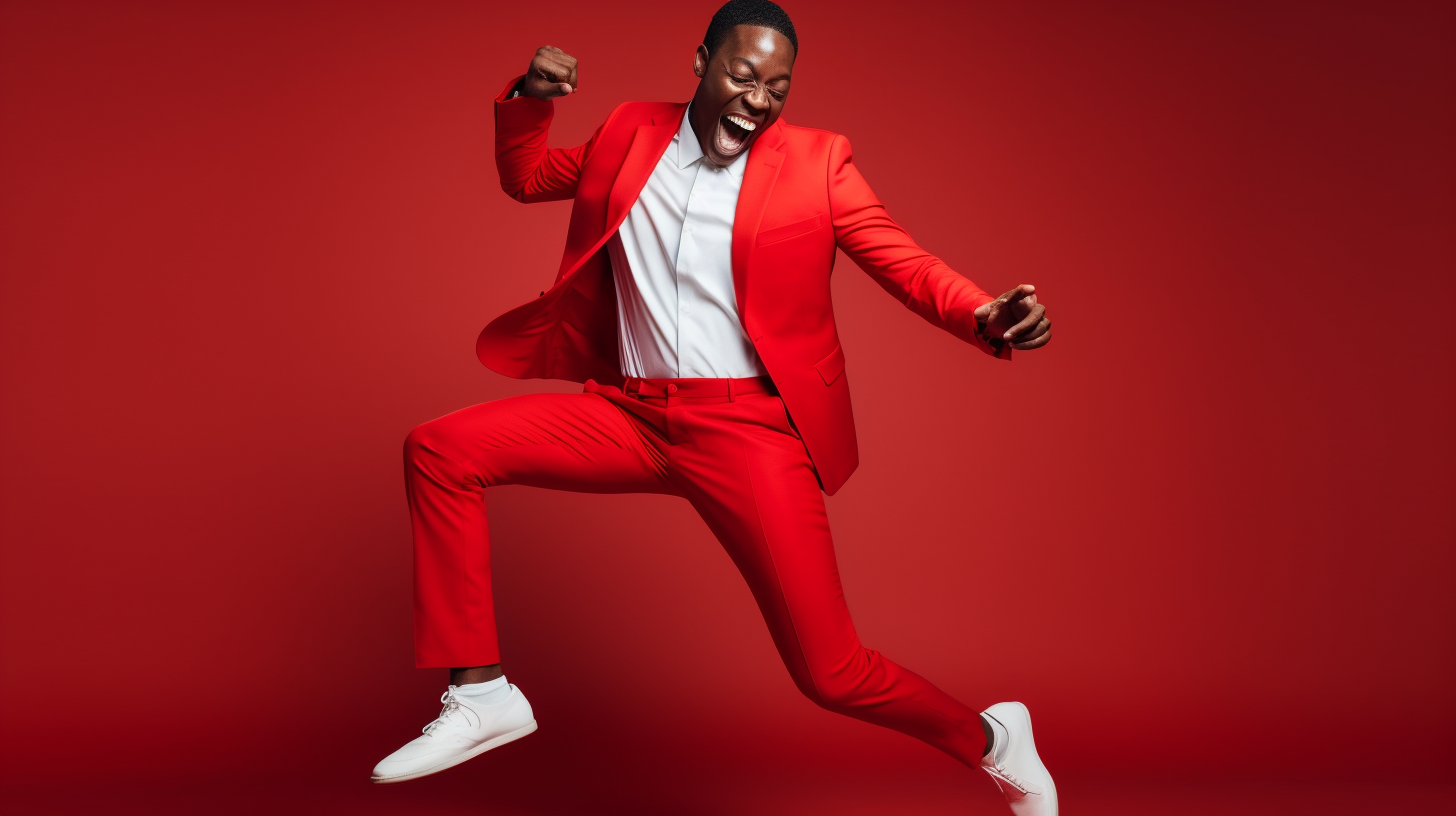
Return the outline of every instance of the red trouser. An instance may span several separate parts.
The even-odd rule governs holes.
[[[462,409],[416,427],[406,438],[404,453],[415,557],[415,638],[417,667],[467,667],[500,663],[493,606],[484,490],[492,485],[513,484],[590,493],[660,493],[686,497],[720,541],[750,587],[779,652],[798,688],[819,706],[914,736],[975,767],[985,742],[977,714],[920,677],[860,644],[843,595],[823,498],[804,445],[767,377],[735,379],[627,379],[620,388],[588,380],[581,394],[535,394],[497,400]]]

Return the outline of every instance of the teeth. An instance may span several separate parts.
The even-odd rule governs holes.
[[[756,128],[756,124],[740,117],[733,115],[728,115],[726,118],[734,124],[750,132],[754,131]]]

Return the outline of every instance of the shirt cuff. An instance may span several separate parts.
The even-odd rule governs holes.
[[[510,80],[501,91],[496,96],[494,101],[498,103],[503,103],[520,98],[527,98],[523,92],[525,75],[519,75]]]

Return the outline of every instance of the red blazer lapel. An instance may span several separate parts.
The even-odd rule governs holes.
[[[657,163],[679,128],[687,103],[681,103],[672,110],[653,117],[650,124],[639,126],[611,189],[608,200],[605,235],[615,232],[640,194]]]
[[[740,319],[744,319],[750,254],[764,212],[778,177],[783,159],[782,117],[756,140],[750,150],[734,217],[731,258],[737,307]],[[745,329],[754,332],[745,321]]]
[[[587,249],[564,264],[556,279],[557,283],[569,278],[601,249],[621,225],[681,123],[682,114],[688,103],[679,103],[670,110],[654,116],[650,123],[638,126],[634,132],[626,153],[609,190],[605,207],[597,212],[604,213],[603,229]]]

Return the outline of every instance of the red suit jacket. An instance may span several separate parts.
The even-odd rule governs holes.
[[[977,336],[973,310],[994,298],[920,247],[890,217],[853,164],[849,142],[843,135],[789,125],[781,118],[762,132],[750,149],[735,213],[731,261],[738,311],[744,329],[781,394],[826,493],[834,494],[859,464],[845,361],[832,310],[830,278],[838,247],[892,296],[924,319],[995,356],[1009,360],[1011,347]],[[546,147],[555,103],[524,96],[508,99],[518,76],[495,98],[496,160],[504,192],[524,203],[574,198],[563,257],[553,286],[538,297],[492,320],[478,337],[477,354],[487,367],[506,376],[620,383],[616,291],[605,242],[618,229],[680,125],[687,103],[627,102],[615,108],[584,146],[566,149]]]

